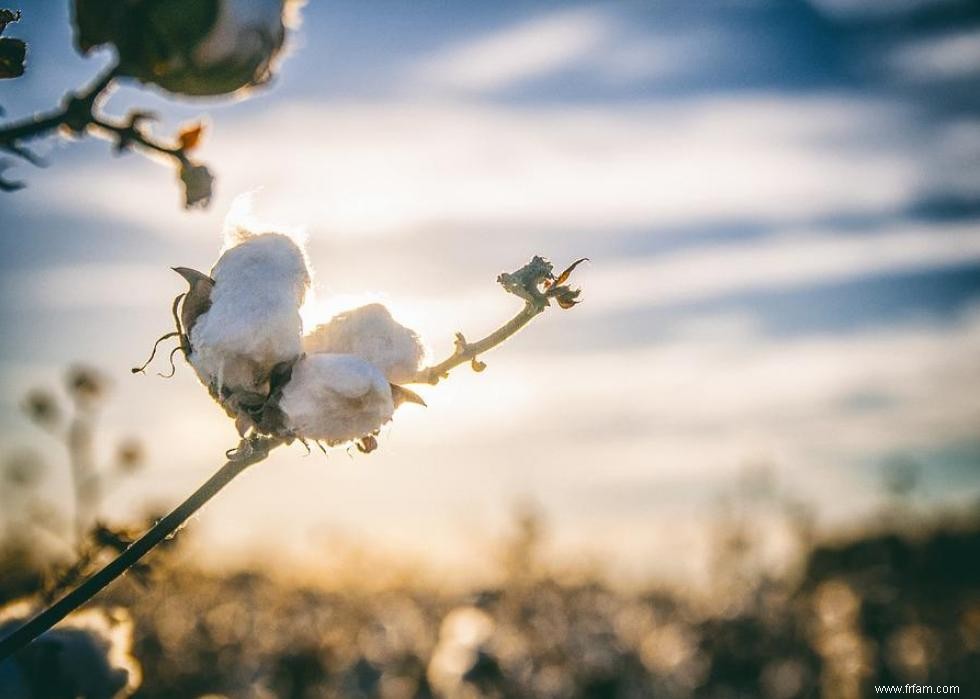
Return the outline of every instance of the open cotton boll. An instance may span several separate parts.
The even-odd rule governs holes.
[[[286,418],[288,427],[295,436],[335,444],[361,438],[374,432],[391,418],[394,408],[390,384],[378,368],[359,357],[348,354],[315,354],[303,357],[294,365],[291,378],[283,390],[279,405]]]
[[[415,375],[424,357],[424,349],[419,338],[415,332],[395,321],[386,307],[376,303],[361,307],[339,314],[326,323],[318,326],[303,338],[303,350],[309,354],[322,353],[339,353],[355,355],[373,364],[394,384],[409,382]]]
[[[301,3],[289,0],[129,0],[73,0],[77,47],[84,53],[107,44],[114,46],[118,55],[118,73],[158,86],[173,93],[194,96],[213,96],[226,95],[265,83],[271,78],[278,60],[283,53],[287,25]]]
[[[210,299],[210,308],[198,317],[190,335],[192,351],[189,360],[204,382],[220,391],[223,386],[231,390],[261,391],[273,367],[280,362],[292,360],[301,353],[302,322],[299,314],[310,280],[304,253],[290,237],[276,233],[239,236],[238,243],[224,251],[210,274],[215,282]]]
[[[244,63],[254,60],[252,56],[268,59],[262,52],[269,46],[281,46],[284,37],[283,14],[283,0],[220,0],[217,19],[211,30],[195,48],[193,54],[198,64],[210,67],[231,60]]]

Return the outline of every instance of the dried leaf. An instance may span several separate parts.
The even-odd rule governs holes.
[[[479,373],[485,370],[487,365],[483,362],[477,359],[478,358],[473,358],[471,362],[471,367],[473,371]]]
[[[549,293],[556,301],[562,309],[569,309],[578,303],[578,297],[581,293],[580,290],[570,288],[565,285],[560,287],[556,287]]]
[[[182,129],[178,135],[178,140],[180,148],[186,152],[193,150],[200,144],[204,130],[204,125],[201,121],[196,123]]]
[[[356,446],[359,452],[367,454],[374,451],[378,447],[377,439],[372,435],[368,435],[356,442]]]
[[[185,189],[185,208],[199,207],[204,208],[209,205],[212,194],[213,178],[207,166],[188,163],[181,167],[179,175]]]
[[[21,18],[21,13],[18,11],[14,11],[7,9],[0,9],[0,34],[2,34],[4,30],[9,23],[18,22]]]
[[[589,261],[589,258],[580,258],[560,273],[553,283],[554,286],[560,285],[566,282],[576,267],[583,262]]]

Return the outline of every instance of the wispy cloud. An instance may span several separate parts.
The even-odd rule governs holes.
[[[964,79],[980,75],[980,30],[974,29],[951,33],[910,42],[895,49],[888,57],[888,64],[899,76],[907,80],[918,81]]]
[[[456,90],[481,92],[501,89],[569,67],[594,52],[613,33],[613,22],[600,10],[579,8],[546,15],[484,36],[447,47],[424,61],[415,68],[415,78],[423,84]]]
[[[845,234],[825,230],[784,234],[767,240],[713,245],[670,255],[597,266],[589,272],[590,303],[582,306],[583,312],[600,314],[626,307],[671,305],[755,290],[783,290],[891,272],[937,268],[980,261],[980,232],[973,224],[891,227],[885,232]]]
[[[921,186],[922,171],[915,152],[898,144],[906,128],[902,111],[885,104],[838,98],[784,98],[755,96],[683,100],[665,105],[562,107],[465,106],[457,103],[309,105],[285,106],[235,124],[225,123],[204,155],[218,166],[220,194],[215,210],[227,206],[232,194],[262,186],[262,209],[269,218],[308,223],[310,230],[330,237],[405,234],[436,226],[451,226],[462,233],[475,230],[618,230],[736,220],[767,222],[805,221],[829,215],[888,212],[905,206]],[[124,222],[147,223],[147,202],[160,201],[160,228],[188,229],[170,200],[159,198],[161,172],[150,165],[121,172],[107,164],[61,188],[60,208],[88,207]],[[276,138],[255,139],[256,134],[277,134]]]

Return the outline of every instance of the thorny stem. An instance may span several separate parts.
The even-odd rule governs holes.
[[[0,640],[0,662],[24,647],[88,601],[96,594],[125,572],[157,545],[175,532],[198,510],[248,467],[265,459],[273,449],[285,443],[283,439],[272,437],[254,437],[250,439],[243,439],[238,449],[220,469],[191,495],[109,563],[59,600],[35,616],[11,634]]]
[[[63,125],[68,125],[75,130],[81,131],[91,118],[97,101],[109,88],[117,76],[117,66],[114,64],[96,78],[91,85],[82,92],[68,95],[59,109],[43,114],[38,114],[24,120],[10,124],[0,129],[0,142],[5,148],[9,148],[19,140],[39,137]],[[74,128],[80,124],[80,128]]]

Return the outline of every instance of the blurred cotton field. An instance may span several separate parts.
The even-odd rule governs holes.
[[[380,430],[374,454],[279,449],[209,504],[147,570],[111,591],[98,609],[126,608],[144,696],[864,696],[876,682],[975,683],[977,509],[980,485],[980,12],[967,0],[796,0],[785,2],[317,2],[308,3],[287,36],[277,14],[259,59],[224,53],[219,86],[190,87],[182,64],[114,91],[104,111],[155,110],[164,134],[206,114],[199,156],[216,176],[208,209],[182,210],[173,172],[136,157],[111,158],[97,141],[35,143],[52,164],[44,170],[10,169],[28,187],[0,199],[0,456],[7,467],[0,502],[12,562],[0,574],[5,600],[52,587],[50,566],[71,567],[62,542],[82,517],[123,542],[149,514],[168,510],[210,474],[239,436],[184,362],[171,380],[129,372],[173,323],[169,301],[187,286],[169,268],[211,269],[227,210],[247,191],[257,216],[302,239],[313,275],[300,318],[305,332],[350,309],[378,302],[423,339],[429,359],[449,356],[456,330],[478,338],[519,310],[493,279],[539,253],[558,261],[591,258],[575,271],[583,302],[574,312],[546,314],[484,360],[480,374],[461,367]],[[68,2],[33,0],[6,30],[29,43],[26,73],[0,84],[5,119],[22,117],[55,104],[112,59],[106,48],[75,54]],[[60,395],[66,368],[79,362],[104,378],[85,464],[108,477],[91,500],[78,499],[71,449],[51,439],[51,416],[28,397]],[[229,93],[260,82],[261,90],[224,101],[173,96]],[[84,417],[69,386],[61,424]],[[124,445],[140,467],[117,475]]]

